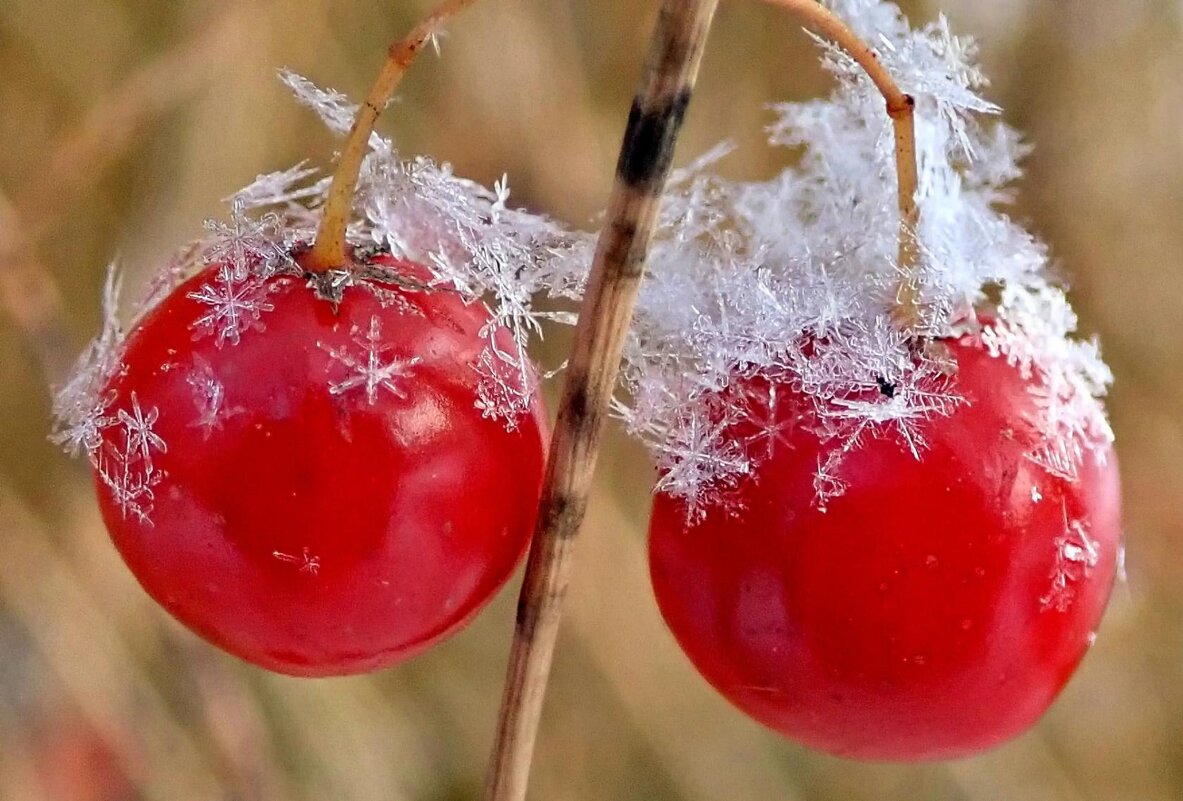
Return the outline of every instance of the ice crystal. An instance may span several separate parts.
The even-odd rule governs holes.
[[[133,391],[126,407],[115,407],[116,394],[108,385],[122,371],[123,332],[118,320],[119,278],[113,264],[109,269],[104,293],[103,323],[99,334],[82,352],[68,381],[54,398],[54,428],[51,438],[73,455],[85,453],[97,476],[110,489],[112,498],[123,515],[148,524],[154,499],[154,490],[164,476],[153,461],[156,455],[167,451],[167,444],[154,430],[160,413],[156,407],[144,408]]]
[[[318,342],[318,346],[329,354],[334,363],[338,363],[347,369],[348,373],[346,377],[330,386],[331,395],[340,395],[356,388],[364,388],[368,404],[372,406],[377,401],[379,390],[384,390],[398,398],[407,398],[405,379],[413,373],[413,367],[422,361],[419,357],[407,358],[393,357],[386,355],[392,347],[383,341],[380,322],[377,315],[372,315],[367,333],[362,337],[356,325],[352,328],[351,335],[359,350],[357,356],[345,349],[329,347]]]
[[[120,370],[120,356],[123,334],[118,319],[120,280],[113,264],[108,267],[104,294],[102,327],[97,337],[88,344],[79,357],[68,381],[55,395],[53,407],[54,429],[51,440],[64,447],[73,457],[85,453],[94,464],[102,439],[102,431],[119,420],[109,409],[115,398],[106,389],[107,382]]]
[[[738,409],[749,430],[738,454],[735,435],[707,436],[719,420],[718,403],[757,376],[771,377],[807,403],[809,424],[826,445],[813,480],[818,508],[844,493],[843,460],[870,438],[889,438],[916,458],[924,458],[928,421],[953,413],[965,400],[958,394],[955,363],[937,339],[984,328],[989,352],[1014,363],[1031,378],[1042,442],[1027,456],[1057,476],[1072,477],[1082,459],[1102,453],[1112,438],[1099,400],[1111,379],[1094,343],[1071,340],[1076,322],[1062,290],[1051,282],[1046,248],[1004,213],[1025,147],[1015,132],[996,119],[999,108],[979,94],[986,85],[972,40],[953,35],[945,17],[914,30],[895,5],[879,0],[831,0],[827,4],[875,49],[881,61],[916,102],[920,263],[914,280],[920,296],[918,322],[903,328],[892,317],[900,280],[894,139],[881,95],[849,56],[821,39],[822,63],[836,78],[836,89],[824,99],[774,105],[768,143],[800,152],[799,162],[768,181],[736,182],[719,177],[712,168],[732,150],[724,143],[672,177],[626,351],[624,382],[628,397],[616,406],[628,429],[647,441],[662,472],[660,489],[698,506],[716,496],[723,502],[739,476],[757,471],[784,432],[766,404]],[[1000,293],[999,307],[979,323],[975,312]]]
[[[150,515],[155,497],[154,490],[165,474],[155,466],[154,455],[167,452],[166,443],[153,429],[160,413],[156,407],[146,410],[141,407],[137,394],[133,391],[130,396],[130,408],[118,410],[94,451],[92,460],[99,478],[110,490],[113,499],[125,518],[133,517],[143,523],[150,524]]]
[[[159,410],[154,407],[146,414],[141,408],[134,390],[131,394],[132,412],[121,409],[117,412],[117,422],[123,426],[126,442],[126,455],[129,460],[150,460],[153,451],[165,452],[167,448],[163,440],[153,432],[153,428],[159,416]]]
[[[320,560],[319,556],[311,555],[309,547],[304,547],[300,555],[294,555],[279,551],[273,551],[272,556],[279,561],[298,566],[299,572],[313,576],[318,575],[320,568]]]
[[[693,492],[685,493],[687,498],[686,511],[688,520],[699,518],[706,511],[702,503],[707,499],[706,488],[718,496],[722,487],[729,487],[741,476],[751,471],[751,462],[740,445],[728,434],[732,421],[725,418],[711,423],[704,414],[688,414],[683,424],[672,426],[666,435],[659,453],[658,467],[662,474],[655,489],[660,492],[670,489],[694,488]]]
[[[396,256],[425,266],[431,274],[431,284],[457,291],[475,303],[487,300],[493,321],[484,331],[489,346],[472,367],[481,374],[479,409],[511,426],[529,406],[535,388],[526,347],[540,332],[540,320],[548,316],[534,308],[537,295],[578,298],[590,253],[590,236],[568,231],[547,217],[508,207],[510,191],[505,175],[491,189],[455,175],[450,165],[421,156],[402,158],[389,141],[374,133],[370,139],[370,151],[363,164],[355,204],[360,218],[349,230],[354,245],[378,245]],[[266,206],[265,197],[286,205],[290,228],[307,227],[309,239],[314,225],[310,217],[294,207],[291,200],[322,196],[327,187],[321,182],[319,195],[300,194],[298,187],[309,175],[291,171],[261,177],[247,192],[251,208]],[[302,77],[285,71],[280,76],[301,102],[316,111],[332,130],[347,131],[357,108],[338,92],[319,89]],[[501,326],[511,332],[512,348],[499,344],[496,334]],[[371,291],[381,292],[381,282],[368,281]]]
[[[227,224],[217,221],[207,221],[206,226],[215,236],[203,253],[205,263],[222,265],[234,281],[242,282],[251,276],[266,278],[278,272],[296,270],[288,248],[281,235],[282,223],[278,214],[268,213],[254,220],[245,213],[247,200],[241,196],[231,198],[231,223]]]
[[[262,330],[264,326],[261,320],[263,313],[273,310],[273,306],[267,298],[275,288],[275,284],[268,284],[262,278],[249,274],[237,278],[233,267],[228,264],[218,270],[214,279],[187,293],[187,297],[206,305],[210,308],[192,323],[195,338],[211,335],[215,335],[217,347],[222,347],[225,343],[238,344],[242,335],[249,330]]]
[[[1101,459],[1114,436],[1097,400],[1112,380],[1112,375],[1100,358],[1096,341],[1071,340],[1067,336],[1076,326],[1076,317],[1062,292],[1049,286],[1004,286],[997,322],[983,331],[983,339],[989,351],[1016,366],[1025,377],[1035,379],[1033,392],[1037,411],[1032,422],[1043,439],[1028,457],[1051,473],[1070,480],[1076,477],[1078,467],[1088,455]]]
[[[327,127],[336,134],[343,136],[349,132],[359,107],[352,103],[347,96],[333,89],[323,89],[302,76],[286,69],[278,71],[279,78],[290,90],[298,102],[315,111]],[[377,145],[381,139],[374,133],[370,140],[371,145]]]
[[[1051,586],[1046,594],[1039,599],[1044,610],[1066,611],[1076,596],[1076,584],[1088,579],[1099,558],[1097,543],[1090,538],[1083,522],[1069,519],[1065,508],[1064,515],[1064,532],[1055,540],[1056,554],[1051,576]]]
[[[225,418],[241,413],[242,409],[238,407],[227,408],[226,403],[225,388],[222,382],[217,378],[208,362],[199,355],[195,354],[193,368],[186,377],[187,382],[193,391],[193,400],[198,416],[189,424],[202,430],[204,439],[208,439],[214,431],[220,431],[223,427]]]

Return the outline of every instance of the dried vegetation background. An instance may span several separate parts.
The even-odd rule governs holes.
[[[106,541],[84,469],[46,443],[49,389],[96,326],[103,265],[118,254],[131,287],[256,174],[305,158],[327,164],[335,143],[273,78],[282,65],[357,96],[364,92],[388,41],[405,31],[427,2],[78,0],[2,0],[0,21],[0,799],[18,801],[224,800],[454,801],[479,798],[511,627],[512,589],[461,635],[409,664],[369,678],[298,681],[253,670],[195,640],[148,601]],[[1070,276],[1085,332],[1099,332],[1118,381],[1110,405],[1124,471],[1129,574],[1080,673],[1035,731],[986,756],[947,765],[891,766],[847,763],[786,744],[733,711],[698,678],[663,628],[648,590],[643,539],[650,471],[641,448],[616,436],[609,444],[578,562],[534,773],[533,798],[630,801],[1173,801],[1183,797],[1183,409],[1183,285],[1183,6],[1176,0],[944,0],[957,31],[977,33],[994,86],[988,94],[1036,145],[1017,212],[1048,240]],[[628,0],[489,0],[453,25],[443,61],[420,63],[382,127],[406,149],[454,162],[459,172],[489,183],[508,170],[517,201],[582,225],[604,205],[625,113],[657,3]],[[681,150],[683,162],[723,137],[745,145],[724,167],[736,178],[769,175],[782,155],[760,146],[765,102],[810,96],[826,89],[812,48],[791,21],[753,3],[727,2],[721,10]],[[914,19],[929,18],[935,6],[905,2]]]

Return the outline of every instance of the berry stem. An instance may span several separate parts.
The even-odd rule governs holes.
[[[477,0],[443,0],[402,39],[389,47],[385,64],[357,112],[341,153],[332,180],[322,219],[312,247],[301,263],[307,271],[322,272],[342,267],[347,259],[346,229],[352,212],[353,198],[370,137],[377,119],[399,85],[406,72],[426,43],[430,42],[445,21]]]
[[[574,543],[583,518],[606,416],[676,140],[693,88],[708,32],[718,0],[663,0],[644,74],[631,109],[616,169],[616,178],[580,312],[550,454],[540,507],[520,596],[509,664],[485,795],[486,801],[521,801],[525,797],[532,755],[571,565]]]
[[[898,324],[905,328],[918,322],[918,296],[917,273],[919,261],[919,246],[916,235],[919,213],[916,197],[918,184],[914,120],[914,98],[903,92],[880,61],[876,52],[839,18],[815,0],[763,0],[768,4],[784,8],[834,42],[859,64],[883,96],[894,131],[898,207],[900,212],[898,263],[901,279],[897,289],[895,315]]]

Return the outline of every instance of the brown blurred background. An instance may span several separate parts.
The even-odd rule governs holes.
[[[305,159],[324,166],[335,142],[273,79],[283,65],[358,97],[368,85],[388,41],[403,33],[428,3],[348,0],[1,0],[0,5],[0,705],[0,799],[16,801],[361,800],[456,801],[479,798],[508,646],[515,586],[460,635],[411,663],[368,678],[299,681],[254,670],[196,640],[147,600],[105,539],[84,468],[47,444],[49,390],[97,324],[103,265],[118,255],[131,290],[208,216],[223,214],[219,200],[260,173]],[[1017,213],[1050,242],[1072,284],[1085,331],[1099,333],[1118,380],[1110,404],[1124,470],[1129,580],[1117,590],[1096,646],[1060,700],[1034,731],[991,754],[947,765],[887,766],[844,762],[783,742],[732,710],[694,673],[661,624],[649,591],[643,550],[649,469],[643,452],[617,435],[610,442],[578,559],[534,770],[532,798],[629,801],[1176,801],[1183,798],[1183,401],[1183,286],[1183,5],[1177,0],[944,0],[956,30],[979,35],[995,99],[1035,144]],[[408,150],[452,161],[460,173],[488,183],[508,170],[516,201],[584,226],[605,200],[619,138],[657,0],[488,0],[452,24],[443,59],[420,62],[382,126]],[[682,162],[725,136],[745,145],[723,168],[738,178],[770,175],[782,156],[760,145],[765,103],[824,92],[811,47],[792,21],[751,1],[723,3],[680,151]],[[905,3],[915,21],[933,17],[933,3]],[[547,342],[551,362],[566,344],[560,335]]]

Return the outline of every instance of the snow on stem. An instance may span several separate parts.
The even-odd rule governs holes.
[[[919,220],[919,207],[916,199],[918,180],[914,118],[915,99],[902,91],[892,76],[883,65],[875,51],[842,20],[815,0],[762,0],[767,3],[787,10],[842,48],[865,72],[884,98],[888,115],[892,121],[894,133],[898,204],[900,214],[898,266],[901,275],[896,300],[896,320],[904,329],[918,322],[916,305],[918,300],[917,274],[919,251],[916,231]]]
[[[582,303],[557,422],[550,450],[546,479],[520,596],[507,676],[486,789],[485,801],[522,801],[525,796],[534,745],[569,575],[574,542],[584,515],[603,428],[622,355],[676,140],[694,85],[707,36],[718,0],[664,0],[642,80],[631,110],[616,169],[616,179]]]
[[[418,23],[406,37],[390,46],[385,64],[357,112],[334,173],[323,215],[311,250],[302,261],[302,266],[312,272],[322,272],[342,267],[347,259],[346,229],[352,209],[354,195],[363,161],[368,149],[369,138],[377,119],[418,54],[427,43],[434,41],[442,23],[477,0],[445,0]]]

